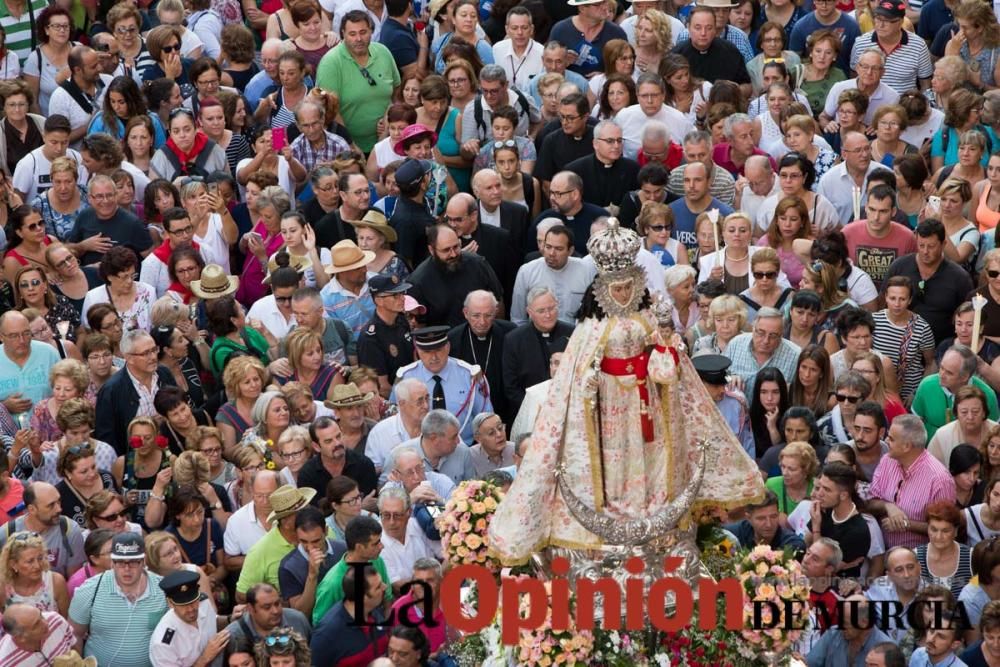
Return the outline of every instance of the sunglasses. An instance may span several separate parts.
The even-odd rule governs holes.
[[[847,402],[853,405],[858,403],[863,398],[859,396],[848,396],[838,393],[835,395],[838,402]]]
[[[72,446],[67,449],[67,452],[72,455],[77,455],[84,454],[89,455],[93,451],[89,443],[84,443],[84,444]]]
[[[994,279],[998,277],[1000,277],[1000,271],[996,270],[987,270],[987,276],[992,279]]]
[[[30,224],[24,225],[24,228],[30,231],[36,231],[40,229],[44,229],[45,225],[44,220],[39,222],[35,222]]]
[[[652,231],[657,232],[670,231],[672,228],[666,225],[651,225],[646,228]]]
[[[292,297],[290,296],[275,296],[274,299],[277,303],[291,303],[292,301]]]
[[[753,271],[753,277],[757,280],[769,279],[769,280],[777,278],[778,272],[776,271],[768,271],[764,272],[760,271]]]
[[[291,639],[290,635],[271,635],[265,638],[265,644],[270,647],[273,647],[277,645],[286,646],[290,643]]]
[[[42,283],[42,279],[30,279],[29,281],[19,282],[19,288],[23,290],[23,289],[27,289],[30,287],[39,287]]]
[[[39,534],[36,532],[30,531],[21,531],[12,536],[15,541],[27,542],[30,539],[39,537]]]
[[[503,141],[495,141],[493,144],[494,149],[500,149],[505,147],[510,148],[516,147],[516,142],[510,139]]]
[[[359,65],[359,70],[367,82],[369,86],[373,87],[377,85],[377,83],[370,73],[367,68],[361,67]]]
[[[180,47],[179,45],[170,45],[161,47],[161,53],[172,53],[176,51],[179,51]]]
[[[129,513],[130,512],[126,509],[121,510],[121,511],[107,515],[102,516],[98,516],[95,518],[105,521],[109,522],[128,517]]]

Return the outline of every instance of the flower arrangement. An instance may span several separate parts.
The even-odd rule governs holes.
[[[249,428],[244,434],[240,444],[244,446],[250,446],[257,450],[264,460],[264,465],[267,470],[277,470],[278,467],[274,459],[275,454],[273,441],[269,439],[265,439],[258,434],[254,428]]]
[[[489,553],[487,532],[494,513],[503,497],[503,492],[495,485],[479,480],[469,480],[461,483],[452,493],[437,523],[441,536],[441,541],[448,561],[453,565],[475,564],[487,567],[494,573],[500,573],[500,563]]]
[[[808,620],[808,614],[802,612],[808,605],[809,592],[800,564],[786,551],[776,551],[765,545],[760,545],[745,554],[735,568],[745,595],[743,612],[746,628],[740,632],[747,652],[758,653],[764,652],[785,653],[798,640]],[[772,603],[761,605],[760,620],[766,629],[753,629],[755,602]],[[796,613],[790,620],[784,617],[785,602],[795,602]]]
[[[579,631],[572,627],[572,619],[575,614],[570,614],[570,627],[558,631],[552,628],[551,610],[547,602],[551,597],[551,582],[545,582],[546,594],[546,618],[539,628],[522,630],[516,652],[517,664],[532,667],[549,667],[553,665],[564,665],[568,667],[582,667],[594,664],[594,634],[588,631]],[[530,596],[524,596],[521,600],[521,614],[524,618],[530,614]]]

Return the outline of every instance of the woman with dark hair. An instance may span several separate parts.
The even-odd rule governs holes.
[[[172,327],[159,327],[153,331],[154,339],[157,343],[160,363],[168,366],[179,386],[170,386],[162,387],[154,397],[154,406],[158,415],[163,418],[159,433],[168,439],[168,448],[173,454],[178,456],[188,449],[186,443],[188,439],[197,435],[200,427],[212,426],[212,420],[202,408],[203,402],[202,385],[195,362],[184,352],[179,351],[180,343],[175,336],[180,332]],[[168,345],[161,345],[168,329],[171,331]]]
[[[150,327],[150,307],[156,298],[155,289],[151,286],[137,280],[139,263],[133,250],[124,246],[114,246],[102,257],[99,267],[99,276],[106,284],[91,289],[85,297],[82,310],[89,315],[89,309],[96,304],[109,303],[117,313],[125,329],[142,329],[148,331]]]
[[[778,175],[780,192],[770,196],[762,204],[757,214],[756,225],[761,229],[768,229],[780,200],[790,197],[797,198],[805,202],[810,222],[810,233],[814,235],[830,230],[835,230],[840,227],[839,214],[831,202],[822,195],[812,191],[817,177],[813,163],[803,154],[796,152],[790,152],[781,158],[778,164]]]
[[[269,362],[268,351],[271,346],[265,336],[258,330],[247,326],[243,306],[230,295],[208,301],[206,311],[211,332],[216,337],[210,353],[211,367],[214,377],[219,378],[229,358],[236,354],[255,356],[265,364]],[[260,329],[267,331],[261,324]]]
[[[201,279],[201,273],[205,266],[205,262],[200,251],[189,245],[182,245],[172,251],[167,264],[168,273],[170,284],[165,294],[186,305],[198,304],[198,298],[191,290],[191,284],[195,281]]]
[[[987,541],[1000,534],[1000,476],[994,476],[986,481],[981,502],[967,507],[963,510],[966,520],[967,531],[966,544],[973,549],[980,542]]]
[[[458,0],[447,4],[446,11],[451,17],[453,31],[442,34],[435,38],[431,45],[430,50],[434,60],[434,70],[439,74],[443,73],[447,62],[442,51],[455,39],[461,39],[467,44],[473,46],[481,62],[479,67],[475,71],[480,72],[483,65],[494,63],[491,45],[477,35],[477,29],[479,22],[479,10],[476,0]]]
[[[241,160],[252,157],[253,153],[248,141],[242,134],[237,134],[227,128],[224,109],[216,97],[202,97],[198,114],[198,124],[202,132],[212,141],[225,151],[230,173],[235,174],[236,166]]]
[[[637,90],[634,80],[629,76],[616,73],[608,75],[600,94],[598,103],[594,111],[598,120],[605,120],[612,119],[623,109],[638,103]]]
[[[749,38],[756,33],[761,21],[762,14],[758,0],[734,0],[734,1],[729,13],[729,24],[740,31]]]
[[[605,43],[602,49],[604,71],[590,79],[587,94],[591,106],[595,106],[596,101],[600,98],[608,78],[613,74],[619,74],[634,80],[637,75],[636,70],[636,55],[635,48],[624,39],[613,39]]]
[[[178,387],[187,392],[191,403],[195,408],[200,408],[204,405],[205,399],[197,356],[190,354],[190,346],[188,340],[179,329],[171,326],[163,326],[153,329],[151,333],[157,346],[159,364],[170,370]]]
[[[14,172],[18,163],[33,150],[43,145],[43,133],[45,118],[29,111],[34,102],[35,97],[31,90],[21,79],[3,81],[0,87],[0,99],[3,103],[3,120],[0,124],[0,169],[6,177],[3,187],[4,192],[11,188],[8,183]],[[18,58],[14,52],[10,52],[14,57],[15,64]],[[7,201],[8,206],[13,202]]]
[[[784,272],[792,288],[798,288],[804,267],[802,261],[794,251],[794,241],[811,238],[811,226],[807,207],[804,201],[797,197],[782,197],[775,208],[774,215],[766,234],[757,241],[758,245],[773,248],[780,262],[780,270]]]
[[[746,64],[753,88],[755,94],[760,94],[764,88],[762,73],[764,64],[770,61],[783,62],[788,70],[801,64],[800,56],[793,51],[787,50],[789,33],[781,25],[769,20],[761,25],[756,38],[756,56]]]
[[[171,112],[168,127],[170,136],[164,146],[157,150],[151,162],[151,167],[166,180],[172,181],[179,176],[199,176],[203,178],[216,171],[226,171],[229,167],[224,150],[197,128],[193,113],[185,109],[178,109]]]
[[[504,146],[494,149],[493,155],[497,173],[500,177],[503,194],[503,201],[520,203],[527,208],[532,216],[538,216],[543,196],[539,180],[521,169],[520,153],[515,146]]]
[[[60,495],[62,514],[82,526],[85,521],[84,517],[89,500],[98,493],[105,490],[117,491],[114,480],[110,472],[97,470],[96,459],[96,452],[88,442],[63,448],[58,456],[57,471],[61,481],[55,486]]]
[[[233,23],[224,26],[221,34],[220,43],[225,59],[224,78],[228,77],[232,86],[242,94],[251,79],[261,70],[255,60],[256,47],[253,34],[247,27],[239,23]]]
[[[817,417],[824,415],[830,407],[830,396],[833,385],[833,375],[827,350],[823,346],[812,344],[802,350],[797,361],[795,377],[792,384],[790,400],[793,405],[809,407]]]
[[[794,405],[781,415],[779,427],[782,434],[782,442],[773,446],[765,452],[758,462],[758,468],[769,477],[780,476],[780,453],[789,442],[801,441],[809,443],[814,449],[821,464],[822,464],[830,447],[822,443],[816,418],[812,410],[806,407]]]
[[[113,363],[116,359],[121,363],[115,365],[125,365],[119,350],[119,346],[123,333],[122,321],[113,305],[106,303],[98,303],[83,311],[87,328],[97,334],[104,335],[111,347]]]
[[[983,501],[985,483],[981,477],[982,459],[978,446],[962,442],[951,449],[947,459],[949,471],[953,478],[956,486],[956,500],[955,505],[961,510]],[[985,434],[997,426],[995,422],[988,420],[991,424],[983,429]]]
[[[466,192],[470,191],[472,161],[461,154],[461,130],[463,119],[461,110],[452,106],[453,99],[448,85],[444,78],[438,75],[430,75],[420,85],[421,106],[416,109],[416,119],[413,123],[420,123],[437,130],[437,141],[434,147],[434,160],[440,164],[444,165],[461,191]],[[393,159],[385,163],[398,159],[398,155],[392,149]],[[394,149],[399,138],[391,144]],[[466,122],[474,122],[474,119],[465,119]]]
[[[126,136],[126,125],[133,117],[149,115],[153,125],[153,149],[159,148],[166,140],[164,129],[160,123],[159,116],[147,110],[146,102],[137,83],[131,77],[117,76],[105,89],[102,111],[93,118],[88,129],[88,133],[104,132],[120,140],[124,140]]]
[[[221,88],[223,76],[222,68],[215,59],[203,55],[192,62],[189,71],[190,79],[194,87],[194,93],[185,100],[184,107],[192,110],[196,116],[200,115],[200,106],[203,99],[211,97],[216,98]]]
[[[213,517],[206,518],[209,508],[209,501],[195,488],[182,486],[175,489],[168,503],[168,524],[164,530],[176,536],[184,553],[192,564],[205,568],[206,573],[216,579],[217,570],[222,570],[224,575],[223,529]]]
[[[774,367],[766,367],[758,371],[749,410],[749,415],[754,436],[756,453],[755,458],[760,460],[768,450],[783,439],[778,427],[779,418],[789,409],[790,405],[787,384],[780,370]]]
[[[167,25],[161,25],[150,30],[146,37],[146,45],[150,55],[154,62],[141,71],[142,81],[147,82],[162,78],[172,79],[180,88],[181,95],[185,98],[191,97],[195,93],[195,89],[189,76],[189,71],[193,61],[182,57],[180,52],[182,35],[178,27]]]
[[[160,123],[159,116],[151,113],[147,115],[132,116],[126,123],[124,131],[123,149],[126,158],[129,162],[150,179],[157,179],[156,173],[151,169],[150,165],[155,149],[153,145],[156,132],[156,125]]]
[[[868,109],[868,97],[856,89],[848,89],[841,92],[838,97],[836,105],[834,121],[823,128],[823,136],[835,153],[840,154],[844,139],[850,132],[857,132],[866,133],[867,129],[864,122],[865,116]]]
[[[168,180],[161,178],[153,179],[147,186],[144,195],[144,220],[147,226],[156,228],[164,238],[167,235],[162,225],[162,214],[170,208],[183,207],[178,189]]]
[[[49,101],[52,94],[59,86],[57,79],[59,74],[69,67],[70,51],[74,45],[71,39],[73,20],[68,10],[56,5],[47,7],[36,16],[31,24],[39,46],[28,55],[23,64],[22,77],[33,93],[36,103],[32,110],[44,116],[49,116]]]
[[[344,532],[349,521],[358,516],[373,516],[368,512],[362,509],[362,498],[357,481],[345,476],[335,476],[327,484],[325,498],[323,502],[326,511],[330,512],[326,519],[328,530],[335,540],[344,540]]]
[[[147,102],[147,106],[150,111],[157,114],[162,127],[168,127],[172,111],[181,107],[184,99],[179,85],[171,79],[165,77],[151,81],[144,81],[143,92]]]
[[[35,266],[24,266],[18,270],[12,283],[15,290],[15,309],[22,310],[28,308],[34,309],[59,336],[61,340],[76,341],[78,329],[81,325],[80,314],[64,296],[56,294],[50,286],[44,270]]]
[[[71,576],[67,582],[67,590],[70,600],[78,587],[88,579],[112,569],[112,562],[110,557],[113,538],[115,534],[111,529],[103,528],[98,528],[90,531],[84,542],[84,553],[86,557],[86,562],[80,569]]]
[[[247,103],[245,97],[241,94],[236,94],[223,90],[219,93],[218,98],[223,108],[226,122],[226,128],[230,130],[235,134],[246,136],[248,128],[247,125]]]
[[[925,161],[921,155],[902,155],[895,159],[892,167],[896,176],[897,188],[896,204],[899,211],[906,215],[908,224],[911,229],[916,227],[919,221],[919,215],[927,201],[923,185],[931,178]],[[994,213],[1000,204],[1000,197],[994,197],[994,204],[991,213],[1000,220],[1000,214]],[[997,181],[1000,186],[1000,159],[996,162],[997,168]],[[975,189],[973,195],[974,201],[979,201],[980,196]],[[978,221],[979,209],[975,209]],[[981,181],[978,185],[987,181]]]
[[[894,276],[887,280],[883,289],[883,298],[887,308],[874,313],[875,328],[872,341],[872,349],[887,356],[896,370],[900,397],[908,404],[925,374],[924,369],[935,365],[933,333],[927,321],[911,309],[914,287],[907,276]]]
[[[309,95],[309,87],[305,84],[306,62],[302,54],[295,50],[283,52],[279,59],[279,69],[282,73],[281,84],[276,91],[261,99],[254,116],[255,120],[273,129],[289,127],[295,123],[295,114],[299,104]]]
[[[691,73],[690,64],[683,55],[670,53],[663,58],[659,67],[659,73],[663,77],[665,88],[665,104],[674,107],[685,115],[692,124],[705,117],[708,109],[708,102],[713,84],[695,77]]]
[[[437,114],[433,119],[426,118],[430,112],[440,111],[435,104],[417,109],[408,104],[402,103],[394,103],[388,107],[385,117],[385,125],[387,136],[376,143],[368,158],[365,173],[369,180],[375,182],[379,180],[382,170],[391,163],[399,159],[393,148],[400,138],[405,128],[418,122],[421,111],[426,115],[423,124],[436,127],[442,113]],[[433,81],[426,89],[427,93],[432,96],[428,100],[446,99],[450,101],[450,96],[446,95],[442,98],[437,97]],[[424,81],[428,81],[438,77],[434,75]],[[447,102],[443,106],[447,109]]]
[[[12,212],[5,230],[7,241],[7,248],[4,254],[3,267],[4,276],[11,285],[15,284],[15,276],[22,267],[33,266],[44,270],[47,265],[44,257],[45,247],[58,240],[46,233],[46,227],[41,210],[29,205],[21,205]]]

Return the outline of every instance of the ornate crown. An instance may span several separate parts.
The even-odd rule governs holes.
[[[641,247],[641,239],[634,231],[621,227],[617,218],[611,217],[608,221],[607,229],[597,233],[590,238],[587,244],[588,250],[600,273],[618,272],[635,266],[635,258]]]

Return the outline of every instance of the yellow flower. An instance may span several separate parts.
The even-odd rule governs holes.
[[[450,542],[451,546],[456,547],[462,544],[462,536],[457,533],[452,535]]]
[[[266,468],[269,470],[273,470],[277,468],[275,464],[272,460],[268,460],[266,464]]]
[[[484,514],[486,511],[485,503],[481,502],[473,502],[471,506],[472,512],[476,514]]]
[[[468,511],[469,507],[467,502],[464,500],[460,500],[455,504],[455,508],[456,512],[461,513]]]
[[[492,511],[497,508],[497,504],[495,500],[491,497],[487,497],[482,503],[487,511]]]
[[[475,527],[477,531],[482,531],[486,530],[487,526],[485,518],[481,518],[476,521]]]
[[[465,545],[469,547],[470,549],[475,550],[481,547],[483,543],[482,539],[475,533],[471,533],[466,536],[465,541]]]
[[[757,575],[763,576],[767,574],[769,570],[767,563],[761,562],[757,564],[756,571]]]
[[[471,523],[464,521],[459,524],[459,531],[463,533],[467,533],[471,532],[472,528]]]
[[[463,546],[459,546],[455,552],[459,557],[463,559],[467,557],[470,553],[467,548]]]

